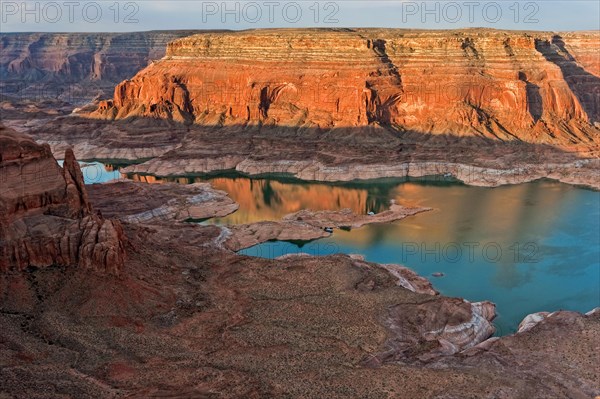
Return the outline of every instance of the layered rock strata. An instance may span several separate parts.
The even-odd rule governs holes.
[[[92,201],[98,208],[103,210],[103,215],[116,218],[126,222],[151,223],[185,221],[189,219],[205,219],[226,216],[236,211],[239,207],[225,192],[213,189],[208,183],[197,183],[188,185],[174,184],[150,185],[142,183],[127,181],[119,181],[110,183],[93,185],[88,188]]]
[[[492,187],[507,184],[518,184],[544,178],[551,178],[565,183],[585,185],[598,189],[600,185],[597,178],[600,164],[596,153],[578,154],[567,153],[548,146],[531,145],[522,143],[502,144],[483,139],[433,138],[414,137],[401,139],[380,131],[370,132],[368,137],[344,136],[332,140],[331,136],[316,138],[312,136],[300,138],[296,135],[278,135],[270,129],[263,129],[262,133],[249,133],[245,139],[240,132],[232,133],[227,139],[214,133],[195,134],[186,138],[181,146],[158,157],[124,169],[124,173],[136,173],[169,176],[234,170],[245,175],[256,176],[273,173],[290,175],[303,180],[336,182],[362,179],[419,177],[449,175],[471,185]]]
[[[566,147],[598,143],[598,128],[594,126],[599,117],[600,64],[594,55],[600,44],[599,32],[568,33],[503,31],[480,29],[449,31],[416,31],[385,29],[278,29],[198,34],[169,42],[165,57],[117,86],[112,100],[101,103],[94,116],[119,119],[140,116],[172,119],[179,122],[215,126],[270,125],[299,128],[330,129],[379,125],[400,133],[412,132],[466,136],[481,136],[504,141],[520,140],[535,143],[550,143]]]
[[[133,76],[152,61],[164,56],[167,43],[174,39],[194,33],[194,31],[153,31],[149,32],[117,33],[0,33],[0,76],[3,99],[30,99],[34,101],[62,100],[73,104],[84,103],[99,94],[110,93],[118,82]]]

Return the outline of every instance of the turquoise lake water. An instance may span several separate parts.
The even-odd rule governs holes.
[[[209,180],[216,189],[225,190],[241,206],[237,212],[224,218],[208,221],[219,224],[249,223],[262,220],[279,220],[282,216],[303,209],[338,209],[349,208],[358,213],[381,212],[389,206],[390,199],[407,206],[428,206],[434,210],[390,224],[366,226],[352,231],[336,230],[331,238],[305,243],[269,242],[241,251],[245,255],[273,258],[290,253],[304,252],[314,255],[326,255],[340,253],[364,255],[368,261],[403,264],[429,279],[443,295],[462,297],[472,301],[490,300],[496,304],[498,316],[495,321],[499,336],[512,333],[526,314],[540,311],[571,310],[586,312],[600,305],[600,192],[544,180],[531,183],[493,188],[472,187],[438,178],[415,181],[385,180],[339,184],[311,183],[282,178],[216,177],[210,179],[189,177],[171,178],[162,180],[151,176],[129,175],[133,179],[154,183],[166,180],[187,183]],[[432,277],[433,273],[443,273],[443,277]]]
[[[79,164],[86,184],[92,184],[108,182],[114,180],[118,179],[122,176],[117,167],[113,167],[110,165],[94,161],[88,162],[80,161]],[[59,165],[62,167],[64,162],[63,160],[58,160]]]
[[[586,312],[600,305],[600,193],[553,182],[537,182],[520,185],[496,188],[480,188],[454,184],[403,183],[383,188],[377,185],[365,189],[371,193],[362,211],[381,211],[377,205],[393,198],[399,203],[432,207],[433,211],[415,216],[389,225],[371,225],[352,231],[336,230],[332,237],[304,244],[284,242],[268,242],[240,252],[247,255],[271,258],[291,253],[306,252],[315,255],[325,255],[334,253],[359,254],[374,262],[403,264],[431,280],[435,288],[445,295],[462,297],[472,301],[489,300],[497,305],[498,316],[495,321],[498,336],[515,332],[520,321],[529,313],[562,309]],[[443,273],[444,277],[431,277],[435,273]]]

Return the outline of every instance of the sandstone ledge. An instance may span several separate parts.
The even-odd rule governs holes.
[[[208,183],[197,183],[188,185],[174,184],[160,184],[152,185],[124,180],[115,182],[91,185],[88,189],[91,199],[104,214],[121,220],[125,222],[142,223],[182,222],[191,219],[206,219],[216,217],[223,217],[236,211],[240,207],[225,192],[213,189]]]
[[[388,223],[396,221],[424,212],[432,210],[432,208],[416,207],[414,208],[401,206],[392,202],[389,209],[380,213],[371,215],[361,215],[355,214],[349,209],[343,209],[339,211],[319,211],[315,212],[308,210],[302,210],[298,212],[284,216],[282,220],[286,222],[296,221],[305,223],[315,227],[324,228],[332,227],[341,228],[359,228],[365,225],[369,224]]]

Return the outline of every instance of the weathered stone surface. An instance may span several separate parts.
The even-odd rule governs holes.
[[[380,266],[387,270],[392,275],[397,278],[397,285],[401,286],[414,292],[432,295],[436,295],[439,294],[433,287],[431,283],[425,278],[420,276],[410,269],[400,265],[392,264],[381,264]]]
[[[115,218],[128,222],[149,223],[184,221],[188,219],[206,219],[216,217],[223,217],[236,211],[240,207],[225,192],[213,189],[208,183],[198,183],[186,185],[176,184],[157,184],[151,186],[143,183],[128,181],[118,181],[109,183],[92,185],[88,189],[93,202],[97,209],[101,210],[104,216]]]
[[[422,303],[417,306],[398,305],[390,308],[386,324],[391,333],[384,346],[384,350],[366,359],[366,364],[372,366],[378,366],[386,362],[396,361],[407,362],[421,361],[428,362],[441,356],[449,356],[473,347],[481,343],[494,334],[495,328],[491,322],[495,316],[495,304],[488,302],[481,302],[473,303],[460,299],[449,299],[441,303],[431,302]]]
[[[459,363],[466,367],[495,367],[498,373],[513,374],[516,368],[526,370],[520,377],[525,384],[536,384],[536,378],[541,382],[535,392],[529,395],[536,398],[553,397],[597,397],[600,393],[597,381],[599,360],[596,350],[592,350],[592,346],[597,348],[600,333],[589,328],[600,328],[600,312],[585,314],[567,311],[556,311],[544,317],[529,329],[510,336],[490,339],[464,352],[458,357],[445,357],[439,361],[440,367],[454,367]],[[507,382],[500,397],[507,398],[519,397],[520,393]],[[583,378],[571,378],[560,374],[578,369],[587,376]]]
[[[547,312],[539,312],[537,313],[529,314],[520,323],[518,328],[518,332],[521,333],[530,330],[553,313]]]
[[[532,145],[521,142],[510,143],[494,141],[490,139],[412,134],[398,137],[384,128],[370,128],[366,131],[352,130],[347,132],[333,131],[324,136],[311,131],[279,131],[275,128],[262,127],[259,132],[251,130],[230,131],[225,128],[204,131],[192,128],[190,133],[183,141],[181,146],[149,161],[126,168],[124,172],[150,174],[161,176],[176,176],[185,173],[206,173],[234,169],[239,172],[250,175],[258,175],[270,173],[288,174],[304,180],[325,181],[333,182],[392,177],[415,177],[449,174],[470,185],[489,186],[524,183],[543,178],[549,178],[570,184],[578,184],[598,188],[600,184],[597,178],[600,167],[600,161],[594,152],[572,153],[546,145]]]
[[[63,169],[59,167],[48,146],[39,145],[29,138],[0,126],[0,210],[0,270],[5,272],[11,270],[21,270],[31,267],[45,267],[54,265],[77,266],[103,273],[118,275],[123,269],[125,256],[123,231],[119,222],[103,218],[95,214],[88,200],[80,168],[71,151],[66,151]]]
[[[233,251],[237,251],[270,241],[309,241],[321,238],[329,237],[332,233],[327,232],[322,228],[301,222],[293,221],[264,221],[247,224],[235,225],[224,227],[224,234],[223,247]]]

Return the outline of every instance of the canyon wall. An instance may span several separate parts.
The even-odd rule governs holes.
[[[48,145],[39,145],[28,137],[0,126],[0,272],[25,269],[29,267],[46,267],[55,265],[76,266],[102,273],[118,275],[123,268],[125,255],[123,230],[119,222],[103,218],[100,214],[95,213],[88,199],[81,171],[72,151],[67,150],[63,167],[60,167],[52,155]]]
[[[152,31],[128,33],[0,33],[0,88],[4,97],[30,98],[37,100],[61,99],[69,102],[86,101],[103,92],[111,93],[117,83],[133,76],[152,60],[164,57],[167,43],[176,38],[192,34],[195,31]]]
[[[273,29],[199,34],[175,40],[168,44],[166,56],[116,87],[113,100],[103,101],[93,117],[116,119],[141,116],[172,119],[179,122],[215,126],[250,126],[271,125],[295,128],[310,128],[319,131],[375,125],[396,131],[488,137],[503,140],[518,140],[567,146],[597,142],[600,123],[600,62],[597,56],[600,40],[600,32],[557,33],[549,32],[518,32],[477,29],[454,31],[414,31],[391,29]]]

